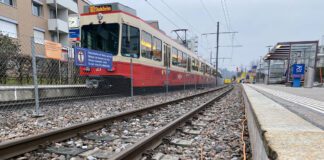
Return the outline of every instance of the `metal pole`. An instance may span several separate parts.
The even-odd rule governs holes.
[[[291,56],[291,52],[292,46],[290,42],[289,50],[288,63],[288,65],[286,77],[286,82],[287,84],[290,80],[290,68],[291,62],[290,64]]]
[[[218,61],[219,47],[219,22],[217,22],[217,30],[216,45],[216,73],[218,73]],[[216,87],[218,85],[217,80],[218,74],[216,74]]]
[[[35,111],[33,115],[35,117],[43,116],[40,114],[39,103],[39,97],[38,86],[37,71],[36,56],[35,52],[35,48],[34,37],[31,37],[31,43],[32,59],[32,67],[33,71],[32,69],[33,79],[34,89],[35,105]]]
[[[267,84],[269,84],[270,78],[270,66],[271,60],[269,58],[268,67],[268,75]]]
[[[131,79],[130,77],[131,81],[130,83],[131,83],[130,87],[131,86],[130,90],[131,88],[131,97],[133,97],[133,61],[131,56],[130,61],[130,65]]]
[[[184,82],[184,92],[186,89],[186,83],[187,73],[185,71]]]
[[[259,67],[258,82],[260,83],[261,77],[261,66],[262,60],[262,56],[260,56],[260,61],[259,64],[260,62]]]
[[[166,72],[166,94],[168,94],[169,80],[169,67],[167,63]]]
[[[60,37],[58,27],[58,9],[57,2],[58,1],[54,0],[55,6],[55,13],[56,23],[56,27],[57,41],[59,44],[59,39]],[[59,67],[58,65],[59,69],[59,84],[61,84],[61,63],[59,59]]]

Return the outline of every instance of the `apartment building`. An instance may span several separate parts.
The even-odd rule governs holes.
[[[34,37],[34,42],[38,45],[43,45],[45,40],[49,40],[61,43],[64,46],[69,46],[69,24],[68,22],[69,16],[74,15],[74,16],[78,15],[83,12],[83,6],[91,4],[89,1],[83,0],[0,0],[0,32],[14,38],[20,39],[23,50],[30,50],[28,48],[30,45],[30,37]],[[26,54],[31,53],[27,51]]]

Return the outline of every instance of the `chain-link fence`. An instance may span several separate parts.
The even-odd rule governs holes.
[[[203,91],[197,89],[212,87],[206,83],[211,81],[189,73],[175,73],[168,72],[168,69],[157,69],[153,71],[148,71],[142,70],[141,66],[136,59],[132,59],[131,65],[126,65],[124,76],[131,78],[126,78],[126,82],[112,87],[87,88],[87,80],[86,76],[82,76],[81,72],[85,69],[75,65],[73,49],[66,47],[62,47],[59,58],[46,54],[47,49],[44,41],[28,36],[19,35],[19,38],[11,38],[0,34],[0,142],[8,139],[12,139],[40,133],[49,130],[60,128],[114,114],[122,111],[146,106],[163,102]],[[117,94],[122,92],[135,97]],[[158,78],[152,74],[156,74],[161,75]],[[143,86],[157,86],[152,88]],[[152,94],[157,90],[161,92]],[[161,85],[162,83],[164,87],[156,87]]]

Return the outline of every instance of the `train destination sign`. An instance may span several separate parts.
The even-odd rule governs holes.
[[[102,5],[98,6],[89,6],[89,13],[93,13],[106,12],[112,11],[112,6],[110,5]]]
[[[84,48],[76,47],[75,50],[75,55],[74,57],[75,61],[75,65],[78,66],[92,67],[99,68],[104,68],[110,70],[112,70],[113,64],[113,55],[110,53],[100,51],[92,50]]]

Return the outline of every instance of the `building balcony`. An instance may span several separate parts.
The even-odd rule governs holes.
[[[71,14],[78,14],[78,7],[77,3],[72,0],[48,0],[46,1],[49,6],[51,6],[55,8],[56,4],[55,6],[55,1],[57,4],[58,9],[68,9],[70,15]]]
[[[48,22],[48,30],[51,31],[56,31],[56,29],[61,33],[69,33],[68,22],[58,19],[49,19]]]

